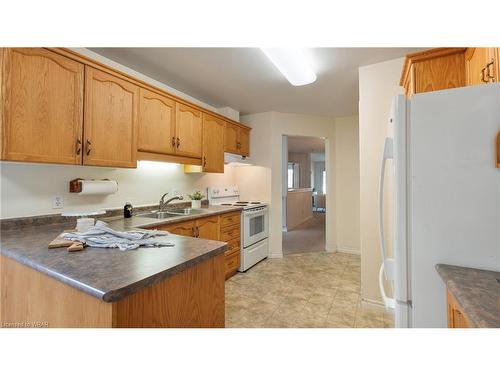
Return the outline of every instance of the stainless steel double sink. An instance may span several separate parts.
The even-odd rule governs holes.
[[[163,219],[181,216],[187,216],[196,214],[200,214],[206,212],[206,211],[202,209],[182,208],[176,209],[171,209],[164,211],[153,211],[149,213],[142,214],[136,215],[139,217],[144,217],[156,219]]]

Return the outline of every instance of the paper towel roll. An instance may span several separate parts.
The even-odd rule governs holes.
[[[118,191],[118,185],[116,181],[108,180],[81,180],[82,187],[82,191],[77,195],[94,195],[113,194]]]

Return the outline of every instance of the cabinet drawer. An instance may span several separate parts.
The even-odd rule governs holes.
[[[221,215],[221,227],[226,227],[238,224],[240,224],[240,220],[241,214],[238,210],[237,212],[233,212]]]
[[[240,237],[240,226],[238,225],[234,225],[236,226],[228,227],[221,229],[221,238],[220,240],[224,242],[229,242],[230,240],[239,239]]]
[[[232,255],[228,257],[225,258],[225,269],[226,279],[236,273],[239,267],[240,263],[240,254],[241,253],[237,252]]]
[[[235,253],[240,251],[240,239],[235,239],[237,240],[232,240],[228,242],[226,251],[225,252],[226,257],[227,257]]]

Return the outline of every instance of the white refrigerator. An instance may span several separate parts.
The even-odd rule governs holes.
[[[500,83],[431,92],[415,95],[408,100],[403,96],[397,96],[393,100],[389,123],[393,128],[393,138],[386,138],[382,163],[379,191],[379,220],[381,247],[383,260],[379,275],[379,285],[386,308],[395,310],[395,327],[433,328],[447,326],[447,315],[445,286],[434,267],[439,263],[500,271],[500,169],[496,167],[496,141],[500,128]],[[393,159],[391,170],[394,180],[393,250],[391,255],[387,253],[384,237],[384,178],[388,159]]]

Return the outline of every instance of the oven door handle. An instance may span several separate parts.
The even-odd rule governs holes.
[[[268,210],[268,208],[267,207],[262,209],[254,211],[250,210],[246,211],[243,211],[243,214],[245,217],[260,216],[264,214],[267,214]]]

